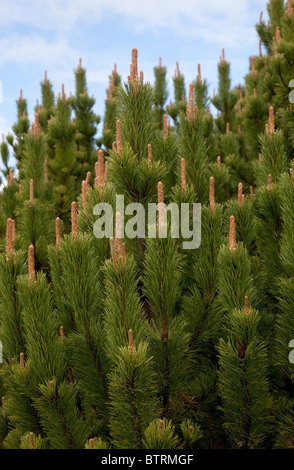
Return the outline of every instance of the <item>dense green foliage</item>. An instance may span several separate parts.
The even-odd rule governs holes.
[[[155,84],[145,83],[143,73],[137,74],[137,50],[133,49],[129,79],[124,83],[114,67],[106,97],[103,129],[97,140],[96,133],[100,118],[93,113],[94,99],[88,95],[85,70],[80,64],[75,71],[76,95],[67,97],[64,91],[56,98],[46,73],[41,85],[42,103],[35,108],[35,123],[28,123],[27,103],[22,94],[17,102],[17,122],[0,147],[6,182],[0,193],[0,339],[4,357],[0,369],[0,448],[98,449],[119,448],[171,449],[226,448],[294,448],[294,370],[289,345],[294,337],[294,104],[289,101],[290,80],[294,78],[294,1],[271,0],[268,5],[269,23],[260,22],[256,27],[267,54],[251,58],[251,67],[243,85],[231,87],[230,66],[223,52],[218,65],[219,87],[210,99],[207,79],[202,79],[200,70],[187,95],[184,77],[177,66],[174,82],[174,101],[168,104],[166,69],[161,63],[154,68]],[[140,203],[145,211],[150,203],[188,203],[189,213],[179,221],[179,234],[161,237],[162,212],[154,225],[155,237],[143,236],[132,217],[138,209],[124,213],[126,205]],[[183,229],[195,216],[193,203],[201,203],[201,242],[198,248],[185,250]],[[107,203],[114,209],[113,223],[106,228],[111,239],[96,237],[108,207],[99,212],[98,203]],[[135,237],[118,236],[122,225],[136,229]],[[16,170],[10,166],[10,151],[16,159]],[[115,208],[118,196],[125,196],[120,208]],[[212,105],[218,110],[216,119],[211,115]],[[167,216],[166,225],[170,229],[173,221]]]

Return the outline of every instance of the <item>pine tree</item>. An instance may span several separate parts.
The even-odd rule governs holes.
[[[97,125],[100,121],[100,116],[96,115],[92,109],[95,103],[95,98],[88,95],[86,79],[86,70],[81,66],[81,58],[78,66],[75,71],[76,91],[75,95],[71,102],[72,107],[75,113],[75,128],[78,132],[77,136],[78,150],[83,156],[83,166],[80,172],[82,179],[90,169],[89,165],[93,163],[95,159],[94,144],[94,139],[97,129]]]
[[[178,66],[174,82],[175,101],[166,107],[166,67],[155,67],[155,84],[145,83],[143,72],[138,73],[137,49],[133,49],[129,76],[125,84],[114,68],[108,88],[102,138],[95,140],[98,118],[93,111],[95,100],[88,95],[85,70],[80,63],[75,72],[76,96],[67,98],[63,87],[55,103],[53,88],[47,77],[41,82],[42,102],[35,109],[35,123],[28,125],[26,100],[19,98],[15,138],[8,134],[0,146],[6,182],[0,194],[0,345],[3,349],[3,362],[0,366],[0,447],[16,449],[132,449],[293,448],[293,304],[293,223],[294,185],[291,86],[293,35],[293,1],[270,0],[268,26],[261,19],[257,28],[260,38],[260,57],[252,56],[245,83],[231,88],[230,67],[223,54],[218,65],[220,89],[212,99],[208,94],[208,82],[202,78],[199,64],[196,80],[189,85],[189,96],[186,102],[184,77]],[[219,117],[213,118],[209,102],[217,108]],[[197,248],[184,245],[194,235]],[[149,219],[149,203],[154,203],[154,217]],[[11,167],[12,150],[19,172]],[[144,231],[140,225],[140,217],[145,218]],[[178,208],[178,220],[171,209]],[[171,127],[168,115],[175,121]]]
[[[117,111],[116,100],[116,92],[118,88],[121,83],[121,78],[116,69],[116,64],[114,64],[114,68],[110,77],[109,78],[109,86],[107,90],[107,97],[105,101],[105,108],[104,121],[103,136],[101,142],[106,149],[111,149],[112,145],[115,140],[116,130]]]
[[[161,61],[161,56],[159,59],[159,63],[158,67],[154,67],[155,82],[154,89],[154,99],[155,115],[155,119],[160,129],[163,130],[163,116],[165,112],[165,104],[168,97],[167,85],[166,76],[167,71],[166,67],[163,67]]]
[[[17,116],[18,120],[17,121],[12,128],[13,132],[17,138],[15,143],[14,138],[11,134],[7,137],[9,143],[12,147],[15,154],[15,158],[17,159],[17,167],[21,173],[21,162],[23,154],[24,135],[28,132],[30,127],[30,123],[28,119],[27,102],[23,97],[23,92],[21,88],[19,98],[16,102],[17,106]]]
[[[220,395],[222,402],[221,410],[224,417],[224,427],[228,435],[229,441],[233,448],[243,448],[252,449],[262,447],[270,428],[270,421],[271,399],[269,392],[269,385],[267,377],[268,367],[266,349],[265,345],[258,335],[260,317],[259,319],[258,312],[250,309],[246,302],[245,308],[231,312],[229,330],[230,335],[227,342],[221,339],[219,347],[220,361],[219,379]]]
[[[212,99],[213,104],[221,114],[220,115],[216,122],[218,129],[223,135],[226,131],[227,122],[231,129],[235,121],[235,106],[237,102],[238,96],[237,92],[231,89],[230,64],[225,58],[225,52],[223,48],[222,55],[218,64],[218,73],[219,79],[218,88],[218,92]]]
[[[174,104],[170,99],[170,103],[167,107],[167,112],[171,117],[174,121],[176,127],[178,123],[178,116],[180,112],[186,109],[187,102],[186,101],[185,80],[183,75],[181,73],[179,68],[179,64],[177,61],[176,65],[176,69],[175,74],[173,78],[174,92]]]
[[[47,75],[47,71],[45,71],[44,79],[41,83],[41,88],[42,104],[41,106],[37,105],[35,108],[35,113],[37,113],[40,127],[45,132],[47,131],[48,123],[49,119],[55,114],[55,100],[52,83],[48,80]]]
[[[66,98],[63,86],[62,95],[58,97],[55,115],[50,120],[48,126],[48,141],[49,147],[53,150],[49,156],[47,164],[54,183],[54,201],[58,216],[60,216],[66,225],[68,231],[69,229],[69,211],[71,203],[76,197],[80,188],[76,181],[76,176],[84,165],[84,158],[82,154],[78,152],[76,138],[76,130],[74,125],[71,120],[71,98]]]

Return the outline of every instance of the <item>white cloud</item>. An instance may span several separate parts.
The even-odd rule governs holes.
[[[76,53],[68,46],[67,42],[64,38],[60,38],[54,42],[50,42],[38,34],[33,34],[30,36],[21,37],[20,35],[15,35],[3,38],[0,39],[0,61],[1,65],[11,61],[19,64],[42,63],[46,63],[46,64],[62,62],[66,56],[70,60],[74,58],[76,59]]]
[[[97,23],[108,20],[114,15],[118,15],[135,31],[151,30],[154,32],[168,28],[175,35],[187,37],[201,38],[211,42],[221,41],[224,46],[233,45],[238,41],[251,41],[252,20],[257,22],[258,18],[252,18],[252,11],[256,12],[256,8],[265,9],[266,0],[205,0],[160,0],[150,0],[146,1],[128,0],[52,0],[48,1],[32,0],[14,0],[13,2],[7,3],[1,7],[0,25],[6,26],[8,22],[30,26],[37,29],[50,30],[65,33],[73,29],[78,24]]]
[[[164,56],[166,49],[166,39],[161,49],[160,41],[162,37],[171,39],[171,44],[179,44],[173,63],[163,60],[168,70],[169,87],[172,95],[172,77],[175,67],[175,60],[180,59],[180,68],[184,73],[187,85],[197,74],[197,57],[201,56],[202,77],[213,77],[216,73],[216,63],[223,47],[231,50],[226,56],[230,62],[235,54],[232,63],[232,70],[247,70],[247,52],[243,62],[236,60],[242,50],[258,51],[258,44],[253,25],[259,20],[259,12],[266,7],[267,0],[150,0],[146,1],[128,0],[15,0],[10,2],[1,2],[0,26],[1,30],[0,45],[0,68],[7,64],[17,64],[25,73],[22,78],[31,107],[42,76],[37,70],[48,69],[48,79],[53,81],[54,89],[58,92],[61,88],[61,83],[65,83],[66,93],[74,92],[74,80],[73,69],[77,64],[80,54],[86,68],[90,94],[94,93],[100,107],[99,114],[103,112],[106,86],[113,66],[113,59],[117,61],[118,71],[125,81],[128,74],[131,57],[131,50],[120,54],[121,46],[113,41],[106,47],[101,48],[91,45],[85,45],[88,24],[91,28],[91,33],[103,23],[117,28],[122,27],[119,33],[124,32],[128,39],[128,32],[144,32],[158,38],[158,50]],[[139,48],[139,69],[144,71],[145,81],[154,81],[153,64],[145,60]],[[195,55],[190,61],[179,52],[188,38],[195,46]],[[0,116],[0,138],[2,132],[7,133],[9,128]],[[213,45],[214,57],[204,55],[205,46]],[[34,78],[25,65],[34,66]],[[76,33],[81,35],[80,47]],[[11,116],[11,105],[7,114]]]
[[[34,64],[47,69],[49,78],[54,77],[54,84],[60,86],[63,81],[71,87],[73,83],[73,69],[81,53],[87,72],[88,82],[107,86],[108,76],[113,65],[109,63],[110,57],[117,57],[119,72],[125,80],[129,70],[129,63],[122,62],[117,56],[115,44],[110,44],[108,50],[93,50],[90,44],[88,48],[81,46],[82,53],[77,48],[72,46],[72,40],[76,28],[80,31],[83,38],[87,35],[86,24],[99,26],[99,22],[109,22],[113,17],[129,30],[140,32],[144,31],[156,36],[165,35],[177,36],[180,40],[190,38],[195,42],[195,47],[205,47],[204,43],[218,45],[217,58],[223,47],[239,51],[246,43],[246,47],[257,47],[257,40],[254,34],[254,24],[259,18],[252,18],[252,10],[265,8],[266,0],[205,0],[150,0],[146,2],[134,0],[16,0],[1,5],[0,25],[3,34],[0,40],[0,67],[12,63],[20,65]],[[146,80],[153,80],[153,65],[139,63],[140,69],[146,70]],[[170,70],[176,64],[166,64]],[[99,53],[99,65],[96,61]]]
[[[0,116],[0,138],[2,143],[2,135],[6,136],[9,132],[12,133],[11,127],[9,126],[7,121],[5,117],[1,115]]]

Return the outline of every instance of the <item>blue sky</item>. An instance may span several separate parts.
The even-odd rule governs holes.
[[[153,83],[153,70],[161,55],[163,65],[167,67],[170,95],[173,99],[172,78],[178,61],[187,86],[197,75],[197,63],[201,64],[202,77],[208,79],[211,94],[217,86],[217,64],[222,48],[225,48],[227,60],[231,62],[232,85],[240,83],[248,71],[250,55],[258,55],[258,39],[255,27],[262,9],[266,18],[266,0],[149,0],[143,2],[139,0],[32,0],[0,0],[0,78],[3,89],[3,101],[0,105],[0,134],[7,133],[16,119],[16,100],[22,87],[24,97],[28,100],[29,116],[32,120],[36,99],[40,99],[40,84],[46,68],[56,94],[61,90],[61,84],[65,83],[65,93],[74,92],[74,71],[80,56],[87,73],[89,93],[96,98],[95,111],[102,116],[104,112],[105,91],[108,85],[108,78],[116,61],[118,72],[126,82],[133,47],[138,48],[138,69],[144,71],[144,79]],[[98,128],[98,135],[103,127],[101,123]]]

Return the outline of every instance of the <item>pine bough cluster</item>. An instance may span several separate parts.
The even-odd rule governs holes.
[[[100,118],[92,112],[95,101],[87,92],[86,73],[80,61],[75,73],[76,87],[74,96],[66,96],[64,88],[56,99],[46,74],[41,84],[42,104],[36,106],[34,124],[27,119],[27,103],[22,94],[17,102],[17,122],[0,146],[7,182],[0,196],[0,338],[4,353],[0,371],[0,444],[2,448],[100,449],[253,448],[294,448],[294,366],[289,360],[289,343],[294,337],[294,106],[289,85],[294,76],[294,26],[293,1],[271,0],[268,5],[269,23],[259,22],[260,56],[253,56],[245,84],[231,88],[230,67],[223,51],[218,64],[219,88],[210,99],[207,81],[202,79],[200,65],[186,101],[185,81],[178,64],[174,78],[174,101],[167,104],[166,68],[160,63],[154,70],[155,86],[144,82],[143,72],[138,72],[137,50],[133,48],[130,75],[124,84],[115,67],[109,80],[102,137],[97,141],[95,137]],[[113,239],[94,237],[95,205],[101,201],[115,206],[116,195],[124,195],[125,203],[140,202],[146,209],[149,202],[202,203],[202,240],[199,249],[183,250],[181,237],[120,239],[121,213],[116,213]],[[17,160],[17,172],[9,166],[9,147]],[[217,108],[217,118],[212,118],[210,104]],[[158,215],[158,230],[163,219]]]

